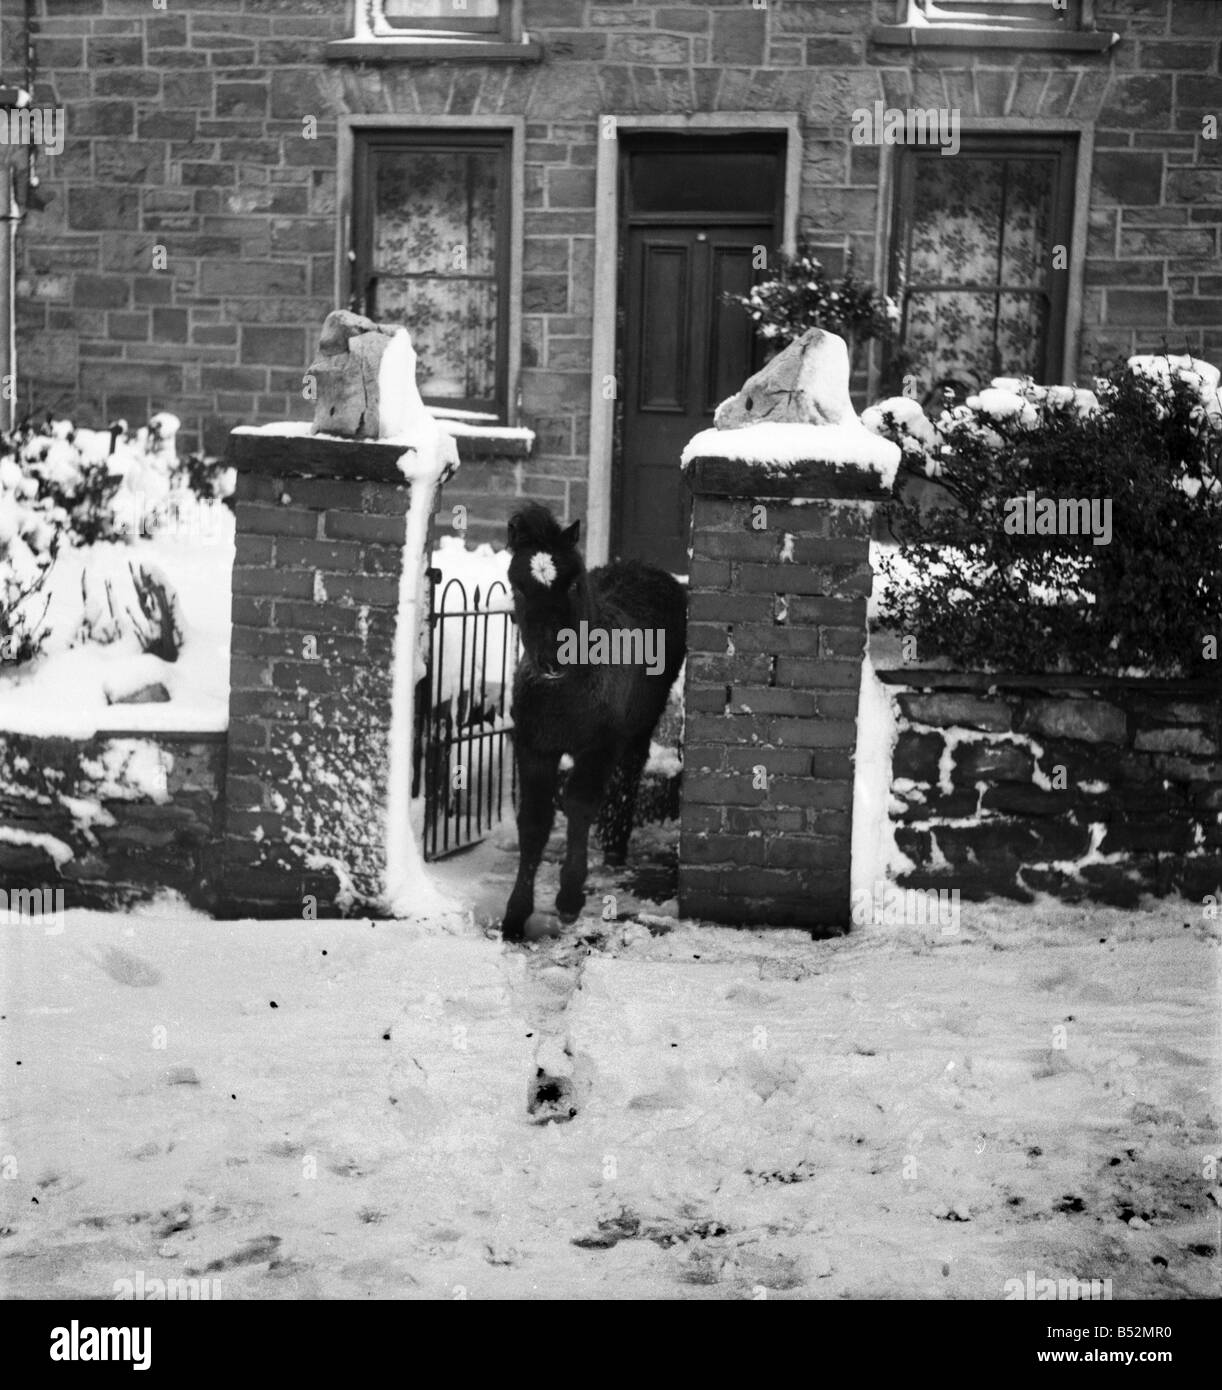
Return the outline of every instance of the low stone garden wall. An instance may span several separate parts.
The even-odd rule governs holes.
[[[1218,891],[1222,880],[1222,693],[1216,682],[1131,679],[976,676],[933,671],[880,671],[896,698],[899,731],[892,772],[892,816],[898,847],[916,867],[898,879],[903,886],[958,888],[963,898],[978,899],[997,894],[1026,901],[1040,890],[1068,900],[1087,898],[1120,905],[1133,905],[1144,892],[1162,895],[1177,890],[1193,900]]]
[[[113,733],[81,741],[0,732],[0,883],[7,894],[21,889],[62,890],[64,908],[119,908],[166,890],[176,890],[194,906],[210,911],[217,900],[220,838],[224,820],[225,734]]]

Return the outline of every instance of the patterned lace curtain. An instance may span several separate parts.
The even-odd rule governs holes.
[[[1042,375],[1049,308],[1047,287],[1055,166],[1053,159],[974,157],[961,154],[955,158],[929,157],[915,161],[913,195],[905,256],[901,256],[900,283],[905,293],[903,339],[909,367],[925,389],[949,378],[978,389],[996,375]]]
[[[418,355],[420,390],[425,397],[445,401],[494,401],[497,387],[498,286],[496,276],[496,216],[500,160],[496,151],[455,149],[451,151],[398,151],[385,153],[378,159],[374,194],[373,273],[377,277],[376,308],[380,320],[403,323],[411,332]]]

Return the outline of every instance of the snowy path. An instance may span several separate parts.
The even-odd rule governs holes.
[[[1007,1278],[1111,1277],[1116,1298],[1216,1295],[1221,1189],[1202,1164],[1219,1150],[1218,937],[1196,907],[1165,903],[1150,912],[964,905],[960,935],[876,928],[835,941],[691,926],[658,935],[621,921],[590,946],[508,951],[465,923],[218,923],[175,910],[119,916],[72,912],[61,935],[7,925],[0,936],[0,1294],[113,1298],[116,1279],[216,1278],[224,1299],[348,1297],[470,1298],[1001,1297]],[[526,1107],[541,1042],[569,1042],[579,1113],[567,1124],[535,1124]],[[496,898],[504,875],[475,882],[488,860],[469,857],[446,870],[475,897]]]

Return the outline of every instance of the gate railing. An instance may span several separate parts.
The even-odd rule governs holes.
[[[482,595],[478,584],[470,595],[460,578],[442,581],[442,571],[431,567],[427,673],[418,686],[415,767],[412,794],[425,796],[423,849],[426,860],[439,859],[481,841],[501,819],[516,797],[516,767],[511,736],[510,699],[518,648],[517,631],[507,606],[489,610],[491,601],[508,598],[507,585],[495,580]]]

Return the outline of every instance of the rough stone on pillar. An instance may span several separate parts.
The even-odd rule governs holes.
[[[832,425],[854,422],[858,419],[849,394],[850,367],[847,346],[840,336],[814,327],[795,340],[748,380],[736,395],[721,402],[714,416],[717,429],[737,429],[767,421]]]
[[[350,438],[378,439],[380,435],[379,369],[383,355],[400,327],[396,325],[380,325],[365,317],[343,310],[336,310],[327,315],[320,337],[319,354],[308,370],[315,380],[316,392],[313,432]]]

